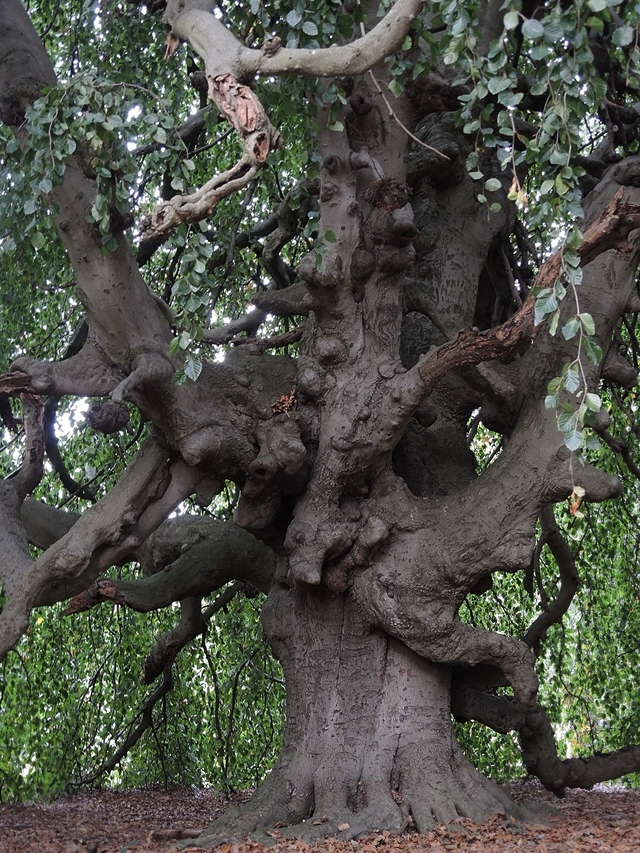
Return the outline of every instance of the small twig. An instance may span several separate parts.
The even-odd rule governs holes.
[[[405,126],[396,113],[390,103],[380,86],[371,69],[368,73],[371,78],[378,93],[382,98],[386,105],[390,115],[407,135],[419,144],[428,150],[432,151],[446,160],[450,161],[449,157],[435,148],[422,141],[416,136]],[[366,34],[364,26],[361,22],[360,26],[362,35]]]

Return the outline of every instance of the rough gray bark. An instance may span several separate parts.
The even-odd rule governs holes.
[[[536,548],[535,519],[580,484],[591,502],[618,495],[619,480],[587,465],[575,471],[543,399],[548,381],[572,355],[572,344],[535,332],[530,298],[518,310],[502,262],[503,242],[514,226],[514,212],[503,192],[503,212],[487,215],[464,168],[467,145],[446,113],[425,118],[414,130],[431,151],[413,143],[376,100],[376,88],[366,76],[353,79],[349,133],[334,133],[321,113],[320,235],[334,232],[321,265],[313,252],[300,262],[296,284],[254,300],[263,311],[307,314],[298,360],[264,354],[259,346],[240,346],[221,364],[206,363],[199,381],[176,387],[171,380],[181,360],[169,357],[170,322],[144,282],[124,233],[117,233],[118,249],[105,257],[85,217],[96,187],[73,159],[52,197],[58,207],[57,223],[72,264],[90,332],[80,353],[54,364],[21,357],[0,380],[0,393],[105,396],[135,404],[157,430],[110,493],[76,520],[46,511],[24,499],[42,457],[28,452],[20,477],[2,484],[0,544],[9,557],[0,568],[7,604],[0,615],[0,659],[25,631],[31,609],[75,596],[70,611],[110,600],[142,611],[180,600],[183,619],[157,649],[150,680],[202,626],[200,597],[235,579],[247,579],[268,593],[263,613],[264,627],[285,671],[288,693],[286,740],[277,767],[252,801],[210,830],[203,845],[286,824],[283,834],[350,838],[373,829],[402,830],[411,816],[420,830],[462,814],[476,819],[498,809],[520,817],[523,811],[471,767],[455,742],[451,726],[451,671],[454,666],[458,716],[519,728],[529,768],[554,789],[595,776],[561,769],[548,747],[549,725],[536,703],[535,657],[525,641],[462,624],[457,611],[468,593],[482,590],[495,572],[528,570]],[[155,236],[213,206],[215,198],[252,180],[277,134],[243,80],[255,73],[360,74],[400,43],[421,2],[400,0],[378,27],[354,45],[323,51],[247,51],[199,2],[167,6],[174,39],[187,37],[207,62],[211,96],[243,137],[246,159],[193,197],[177,197],[154,214]],[[640,254],[640,158],[632,157],[605,173],[588,205],[581,306],[595,317],[599,342],[608,351],[614,328],[635,294],[634,273]],[[4,0],[0,19],[0,106],[2,118],[19,132],[20,110],[53,75],[18,0]],[[206,505],[227,478],[243,488],[233,526],[199,521],[163,524],[173,509],[191,493]],[[477,479],[464,432],[470,413],[478,407],[485,422],[509,438],[501,457]],[[130,583],[99,578],[106,569],[134,556],[148,575]],[[484,691],[497,682],[512,686],[516,700],[498,714]],[[239,121],[230,95],[246,98],[254,123]],[[287,226],[284,208],[271,247],[274,264]],[[408,97],[393,107],[403,124],[415,125]],[[540,269],[539,280],[554,281],[559,259],[552,258]],[[28,539],[46,550],[32,562]],[[599,368],[590,367],[589,381],[596,385]],[[481,166],[490,175],[495,166],[488,158]]]

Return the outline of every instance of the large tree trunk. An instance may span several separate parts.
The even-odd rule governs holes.
[[[497,810],[518,816],[524,813],[499,787],[482,776],[463,755],[453,735],[451,712],[451,675],[449,666],[432,664],[383,631],[372,628],[350,593],[337,595],[275,583],[263,608],[262,620],[273,650],[283,666],[287,685],[287,717],[283,748],[275,769],[258,790],[252,801],[212,827],[207,837],[210,843],[223,836],[263,833],[279,828],[279,832],[312,838],[327,835],[348,839],[376,830],[400,831],[413,823],[419,831],[461,816],[480,819]]]

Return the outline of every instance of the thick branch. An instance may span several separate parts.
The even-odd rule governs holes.
[[[266,318],[266,313],[259,310],[253,310],[232,321],[221,327],[204,330],[202,339],[204,343],[219,345],[227,343],[233,340],[235,336],[242,332],[246,332],[251,336],[255,335],[260,326]]]
[[[535,296],[530,294],[519,311],[505,323],[487,331],[474,329],[461,332],[456,339],[430,351],[410,373],[417,373],[424,383],[426,396],[433,390],[442,377],[454,370],[489,360],[510,358],[529,346],[538,329],[534,324]],[[582,266],[586,266],[605,251],[614,248],[623,254],[637,250],[635,244],[628,240],[629,234],[640,227],[640,205],[637,199],[637,188],[621,187],[600,215],[588,228],[578,252]],[[538,287],[553,287],[562,272],[562,253],[558,252],[543,264],[534,283]]]
[[[206,537],[195,543],[164,569],[146,577],[133,581],[104,579],[97,582],[71,600],[65,614],[80,612],[104,601],[110,601],[125,605],[139,612],[147,612],[168,606],[175,601],[187,598],[205,596],[232,580],[241,579],[250,581],[264,592],[268,591],[275,568],[275,557],[273,551],[236,525],[211,519],[206,526]],[[165,543],[163,547],[171,554],[170,544]],[[179,537],[182,533],[179,525],[175,532]]]
[[[151,440],[144,445],[109,494],[83,514],[68,532],[35,561],[30,564],[24,529],[19,521],[19,503],[5,501],[5,552],[10,551],[4,570],[8,577],[3,587],[9,599],[0,616],[0,661],[27,628],[30,610],[37,604],[46,604],[61,600],[84,588],[106,569],[134,550],[159,526],[169,513],[205,479],[202,473],[179,462],[168,462],[166,449]]]
[[[243,46],[213,14],[198,7],[198,0],[187,4],[182,12],[182,0],[170,0],[163,19],[171,25],[173,37],[188,41],[205,61],[209,74],[233,73],[239,79],[257,74],[278,76],[294,74],[317,77],[332,77],[361,75],[398,48],[424,5],[424,0],[398,0],[384,18],[367,34],[345,46],[334,46],[323,49],[293,49],[281,48],[275,52],[250,49]]]

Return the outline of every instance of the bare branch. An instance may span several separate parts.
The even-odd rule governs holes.
[[[333,46],[322,49],[289,49],[282,47],[276,51],[248,49],[230,33],[214,15],[196,7],[198,3],[190,3],[182,10],[180,0],[170,0],[163,19],[171,25],[173,37],[189,41],[205,61],[208,73],[212,75],[230,72],[240,79],[250,75],[299,75],[319,77],[334,77],[363,74],[399,47],[413,22],[423,7],[425,0],[398,0],[383,19],[366,35],[345,46]]]
[[[557,596],[534,621],[527,631],[523,639],[527,645],[535,650],[544,639],[550,626],[561,622],[563,616],[568,609],[578,588],[580,581],[573,554],[566,541],[558,529],[554,516],[553,507],[546,507],[540,514],[540,519],[545,540],[551,551],[557,563],[560,575],[560,589]]]
[[[167,669],[164,673],[163,681],[148,698],[139,714],[140,722],[130,733],[124,742],[109,759],[90,775],[76,782],[67,782],[67,789],[89,785],[101,776],[114,768],[128,753],[140,739],[147,729],[151,726],[153,721],[152,712],[157,702],[170,692],[174,685],[171,669]]]
[[[589,788],[597,783],[616,778],[640,770],[640,745],[631,745],[612,752],[580,758],[559,759],[552,727],[545,710],[539,705],[528,707],[514,699],[494,695],[463,686],[464,682],[455,684],[452,694],[452,712],[458,721],[476,720],[498,732],[519,731],[523,757],[528,773],[537,776],[546,788],[561,796],[565,788]]]
[[[462,331],[456,339],[430,351],[410,373],[419,375],[425,386],[426,394],[430,393],[443,376],[458,368],[474,365],[487,360],[513,357],[516,353],[528,347],[539,328],[534,325],[535,297],[530,293],[519,311],[503,324],[486,331],[475,329]],[[624,254],[638,250],[636,243],[628,239],[630,233],[640,227],[640,205],[637,189],[621,186],[600,216],[589,227],[585,233],[583,242],[578,251],[582,266],[586,266],[602,253],[613,248]],[[558,252],[543,264],[535,280],[535,286],[552,287],[560,276],[562,268],[562,253]]]

